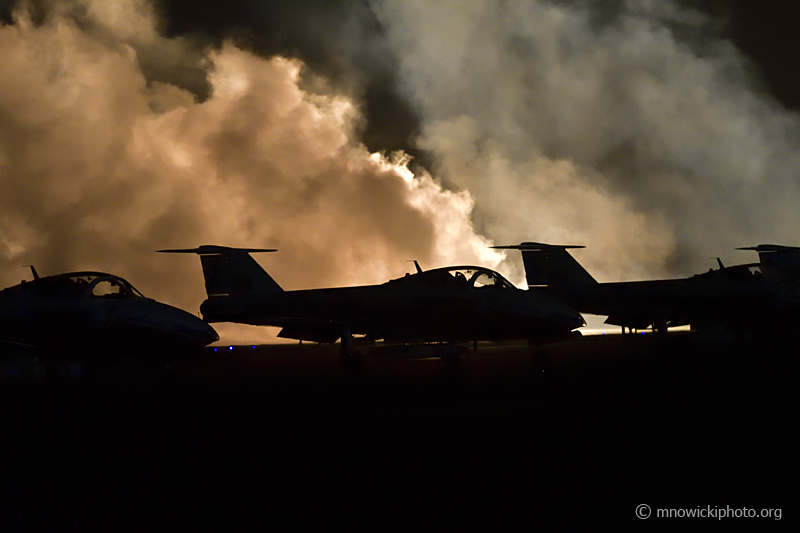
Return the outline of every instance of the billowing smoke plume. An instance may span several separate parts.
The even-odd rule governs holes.
[[[419,111],[422,126],[418,144],[433,153],[436,174],[448,183],[471,191],[476,196],[475,227],[491,238],[504,241],[541,240],[590,245],[581,258],[602,277],[614,279],[659,275],[660,271],[688,274],[712,265],[709,256],[728,253],[737,260],[733,247],[763,242],[796,242],[799,228],[800,120],[758,89],[749,65],[729,41],[714,37],[710,19],[670,1],[564,2],[537,0],[471,0],[460,2],[381,0],[375,6],[400,65],[401,90]]]
[[[148,295],[191,310],[203,299],[202,276],[197,258],[153,254],[154,249],[212,244],[277,247],[280,252],[259,259],[285,289],[381,282],[405,273],[410,258],[432,267],[459,261],[496,265],[502,256],[487,249],[489,242],[473,233],[470,218],[472,199],[468,192],[448,192],[428,175],[412,176],[402,154],[372,154],[353,137],[361,118],[352,100],[325,90],[324,80],[317,80],[315,93],[301,88],[302,63],[283,57],[262,58],[229,43],[202,53],[185,41],[159,36],[149,3],[133,1],[52,4],[35,24],[24,7],[15,11],[13,23],[0,26],[0,277],[3,287],[17,283],[26,274],[19,266],[32,262],[43,275],[78,269],[104,270],[123,275]],[[204,101],[186,89],[198,68],[206,74],[209,90]],[[150,74],[169,71],[184,82]]]

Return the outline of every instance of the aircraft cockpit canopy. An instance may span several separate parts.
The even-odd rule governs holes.
[[[484,269],[465,267],[457,267],[447,270],[448,274],[454,277],[458,282],[465,283],[467,286],[477,288],[487,287],[500,288],[514,288],[514,286],[498,273],[488,269]]]
[[[404,282],[404,280],[412,280],[416,283],[421,283],[426,286],[435,287],[468,288],[484,288],[511,289],[516,287],[498,273],[487,268],[466,266],[449,267],[425,271],[389,282]]]
[[[87,292],[90,291],[91,296],[97,298],[103,298],[107,297],[118,298],[128,298],[132,297],[145,298],[142,294],[125,279],[112,275],[104,274],[102,275],[93,275],[77,277],[77,282],[80,283],[84,280],[89,283],[86,286]]]
[[[763,278],[761,265],[757,263],[750,264],[736,265],[715,270],[711,270],[704,274],[693,276],[696,277],[702,277],[713,276],[711,277],[744,282],[760,282]]]
[[[66,296],[100,298],[145,298],[142,294],[126,280],[114,275],[96,272],[81,272],[43,278],[39,281],[47,292]]]

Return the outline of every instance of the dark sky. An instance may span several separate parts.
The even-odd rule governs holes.
[[[795,110],[800,110],[800,38],[797,30],[800,26],[800,4],[789,0],[770,0],[763,2],[755,2],[744,0],[728,1],[718,0],[710,2],[711,13],[719,13],[727,19],[725,31],[737,46],[757,65],[772,93],[785,105]]]
[[[200,8],[196,2],[178,0],[160,2],[167,35],[190,35],[201,41],[232,39],[267,56],[277,54],[300,58],[313,72],[327,77],[349,89],[356,91],[367,117],[361,138],[369,148],[376,151],[403,149],[418,158],[424,156],[408,142],[419,126],[409,103],[396,92],[395,61],[384,42],[383,29],[366,1],[341,1],[321,2],[310,0],[266,2],[249,1],[211,2]]]

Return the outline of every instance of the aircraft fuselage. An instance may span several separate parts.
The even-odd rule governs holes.
[[[525,292],[512,287],[439,287],[427,285],[417,286],[411,276],[380,285],[289,291],[266,294],[253,293],[239,296],[211,296],[200,306],[203,317],[210,322],[235,322],[284,328],[282,336],[330,343],[340,337],[345,328],[351,333],[376,338],[404,340],[464,340],[539,339],[543,341],[566,337],[584,322],[579,314],[567,306],[544,295],[533,299]]]

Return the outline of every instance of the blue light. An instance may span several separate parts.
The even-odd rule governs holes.
[[[233,346],[229,346],[229,351],[232,351],[233,350]]]
[[[256,349],[256,345],[253,345],[253,349]]]
[[[214,352],[217,352],[218,350],[219,349],[215,347],[214,350]]]

